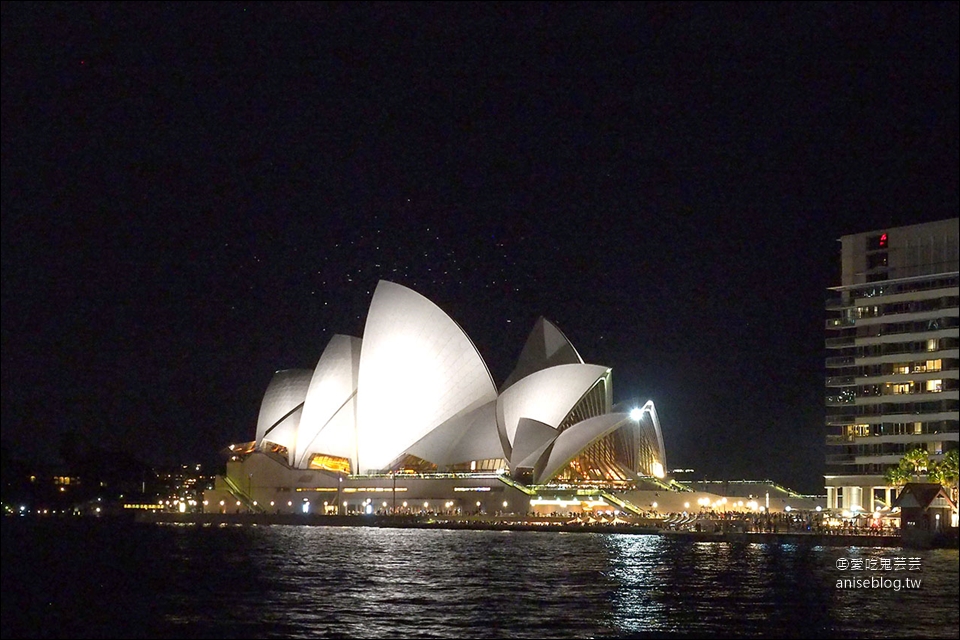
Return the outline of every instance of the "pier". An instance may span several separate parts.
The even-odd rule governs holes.
[[[656,522],[590,523],[571,522],[556,518],[531,518],[484,516],[392,516],[364,515],[334,516],[298,514],[234,513],[189,513],[145,512],[137,514],[136,522],[210,526],[269,526],[273,525],[374,527],[383,528],[467,530],[523,531],[657,535],[669,538],[699,542],[723,542],[773,544],[796,544],[845,547],[856,546],[897,548],[905,545],[899,535],[875,535],[789,531],[785,532],[699,531],[675,530],[658,527]]]

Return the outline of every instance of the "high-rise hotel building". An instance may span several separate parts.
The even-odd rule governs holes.
[[[896,491],[884,484],[883,475],[887,468],[898,463],[905,452],[921,446],[936,460],[958,445],[958,365],[960,361],[958,255],[959,219],[955,219],[865,232],[841,237],[841,285],[833,288],[827,303],[826,412],[826,460],[825,483],[828,508],[872,511],[889,505]]]

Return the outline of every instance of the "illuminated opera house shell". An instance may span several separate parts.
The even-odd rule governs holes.
[[[281,455],[291,467],[357,474],[406,469],[447,471],[502,470],[524,482],[630,480],[640,476],[663,476],[665,458],[659,423],[652,401],[630,413],[612,412],[611,369],[585,363],[563,333],[547,320],[539,318],[525,345],[515,368],[499,390],[479,352],[459,325],[428,299],[408,288],[382,280],[373,294],[362,339],[337,334],[330,340],[313,370],[278,370],[264,394],[257,425],[255,448]]]

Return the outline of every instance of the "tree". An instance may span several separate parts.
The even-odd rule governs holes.
[[[889,486],[899,487],[913,480],[919,481],[920,476],[927,473],[932,464],[926,449],[918,447],[906,452],[901,458],[896,466],[888,467],[884,473],[884,481]]]
[[[901,464],[897,464],[899,465],[888,467],[884,474],[884,481],[888,486],[899,487],[903,486],[911,480],[911,473]]]
[[[925,448],[918,447],[908,451],[901,459],[900,464],[911,476],[915,476],[918,483],[921,475],[925,475],[930,465],[930,460],[928,452]]]
[[[947,488],[950,493],[952,498],[956,499],[958,484],[960,480],[960,450],[954,448],[946,454],[940,462],[932,461],[929,466],[928,473],[928,477],[932,482],[936,482]]]

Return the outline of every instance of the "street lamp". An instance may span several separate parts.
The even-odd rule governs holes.
[[[341,515],[340,506],[340,501],[341,489],[343,480],[342,473],[338,472],[337,498],[337,515]]]

